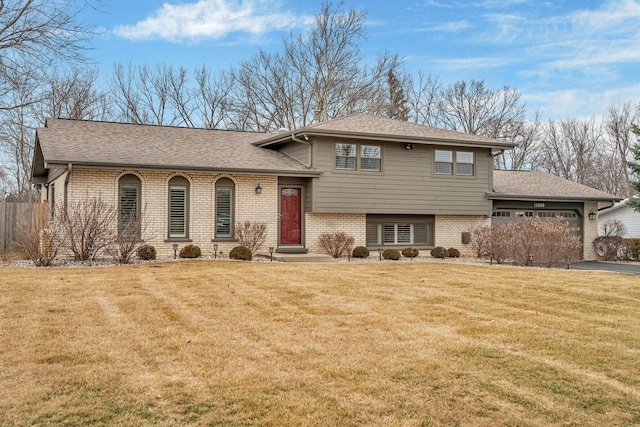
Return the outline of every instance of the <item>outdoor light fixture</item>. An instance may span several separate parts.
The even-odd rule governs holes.
[[[272,262],[273,261],[273,257],[274,247],[272,246],[269,247],[270,258],[270,262]]]
[[[379,256],[379,260],[382,261],[382,248],[378,248]]]
[[[414,148],[414,144],[412,143],[406,143],[405,146],[406,150],[412,150]]]
[[[89,256],[90,266],[92,266],[92,262],[95,251],[95,247],[92,246],[88,248]]]
[[[176,243],[173,244],[174,255],[174,259],[178,258],[177,257],[178,244]]]
[[[345,249],[347,249],[348,261],[349,262],[350,262],[351,256],[351,248],[350,246]]]
[[[595,220],[597,216],[593,209],[590,209],[588,216],[589,220]]]
[[[262,188],[259,183],[258,184],[255,188],[255,193],[257,194],[261,194],[262,192]]]
[[[214,249],[214,259],[217,259],[218,245],[217,243],[214,243],[213,247]]]

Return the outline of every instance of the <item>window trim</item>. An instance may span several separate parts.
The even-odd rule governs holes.
[[[118,233],[122,233],[123,216],[122,205],[122,191],[124,187],[131,187],[136,189],[135,204],[135,220],[140,226],[141,216],[141,207],[142,185],[140,178],[133,174],[125,174],[119,178],[118,183]],[[135,236],[139,238],[141,237],[141,230],[139,225],[135,231]]]
[[[180,175],[176,175],[169,180],[167,188],[168,207],[167,212],[167,231],[168,241],[189,241],[189,229],[190,195],[190,183],[188,179]],[[179,189],[184,189],[184,235],[171,234],[171,216],[172,212],[171,195],[172,188]]]
[[[219,178],[215,183],[214,194],[215,199],[214,202],[214,240],[217,241],[234,241],[235,239],[234,233],[235,217],[235,182],[229,178]],[[229,234],[218,234],[218,189],[230,189],[229,211],[230,209],[229,217]]]
[[[433,175],[439,177],[464,177],[471,178],[476,177],[477,163],[477,152],[474,150],[467,150],[445,149],[439,148],[433,150]],[[447,162],[437,161],[437,152],[445,152],[450,153],[451,162]],[[464,153],[471,154],[473,158],[472,163],[458,161],[458,153]],[[446,163],[450,165],[450,173],[441,173],[437,171],[437,163]],[[459,173],[458,168],[458,164],[471,165],[472,173],[470,174]]]

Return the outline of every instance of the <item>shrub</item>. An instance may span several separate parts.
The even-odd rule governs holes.
[[[455,248],[452,247],[447,250],[449,258],[450,257],[457,258],[461,255],[459,250]]]
[[[241,246],[247,247],[251,252],[252,254],[264,244],[267,234],[267,224],[262,222],[245,221],[244,223],[238,224],[234,227],[234,236]]]
[[[396,249],[394,249],[390,248],[383,251],[382,255],[384,259],[389,260],[399,260],[401,256],[401,253]]]
[[[155,260],[156,258],[156,251],[155,247],[151,245],[146,244],[139,247],[138,246],[137,254],[140,260]]]
[[[55,259],[60,249],[64,246],[66,235],[64,228],[56,221],[49,221],[49,212],[47,204],[39,204],[34,207],[33,212],[29,211],[24,212],[18,224],[18,228],[17,232],[19,244],[35,266],[50,266]]]
[[[444,259],[444,258],[449,256],[448,251],[446,248],[439,246],[433,248],[430,252],[431,256],[435,258],[440,258]]]
[[[330,255],[334,258],[338,258],[350,247],[355,243],[355,238],[352,236],[344,232],[335,232],[331,233],[322,233],[318,239],[319,245],[325,249],[329,255]]]
[[[402,255],[407,258],[413,258],[418,256],[419,255],[419,251],[417,248],[413,247],[407,247],[403,249],[402,250]]]
[[[476,257],[481,258],[479,257],[489,256],[492,251],[491,249],[492,231],[493,226],[487,225],[478,225],[471,230],[470,248],[476,253]]]
[[[630,260],[640,261],[640,238],[631,238],[625,239],[626,247],[626,258]]]
[[[365,258],[369,257],[370,252],[367,247],[359,246],[354,248],[352,253],[352,257],[357,258]]]
[[[232,248],[229,254],[229,258],[239,260],[245,260],[249,261],[252,260],[252,254],[251,250],[247,247],[242,245]]]
[[[179,255],[180,258],[197,258],[201,256],[201,249],[196,245],[190,244],[185,246],[180,250]]]

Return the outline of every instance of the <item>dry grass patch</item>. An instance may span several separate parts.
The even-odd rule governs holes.
[[[94,424],[99,425],[493,425],[636,425],[640,423],[640,278],[618,274],[428,263],[373,263],[354,265],[299,265],[200,261],[89,269],[1,269],[0,289],[0,425]]]

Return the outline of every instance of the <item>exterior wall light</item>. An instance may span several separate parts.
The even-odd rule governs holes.
[[[405,146],[406,150],[412,150],[414,148],[414,144],[412,143],[406,143]]]
[[[255,188],[255,193],[257,194],[261,194],[262,192],[262,188],[259,183],[258,184]]]
[[[594,209],[590,209],[588,216],[589,220],[595,220],[597,218],[597,214],[594,211]]]

